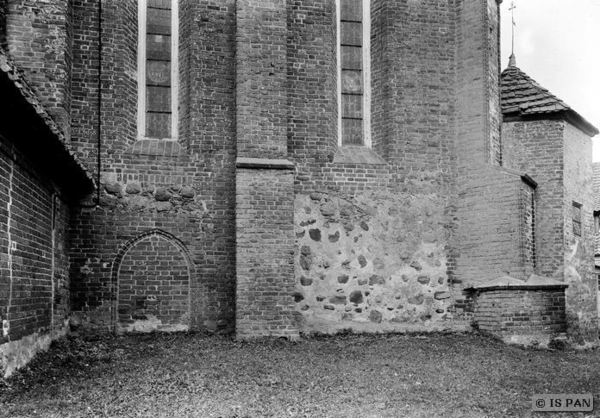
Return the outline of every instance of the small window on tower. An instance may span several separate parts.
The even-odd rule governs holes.
[[[582,206],[580,203],[574,202],[572,204],[572,216],[573,230],[573,234],[578,237],[581,237],[582,233],[581,222],[582,215],[581,217],[581,210]]]

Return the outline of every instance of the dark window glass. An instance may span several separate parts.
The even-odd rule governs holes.
[[[147,7],[146,38],[146,137],[159,139],[171,137],[171,119],[172,115],[171,100],[171,0],[148,0]]]
[[[341,64],[341,107],[342,145],[364,145],[363,129],[364,117],[363,101],[364,97],[363,66],[363,9],[362,0],[340,0],[340,26]]]
[[[581,237],[582,233],[581,222],[581,209],[582,205],[578,203],[574,202],[573,201],[572,210],[572,214],[573,232],[575,236]]]

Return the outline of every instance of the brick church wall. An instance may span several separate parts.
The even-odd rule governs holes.
[[[472,316],[472,301],[464,289],[507,274],[516,277],[525,278],[530,268],[527,264],[524,250],[526,229],[524,220],[527,215],[521,196],[524,183],[520,172],[499,165],[504,159],[500,145],[500,127],[501,117],[499,101],[498,21],[499,17],[497,1],[484,2],[468,1],[462,3],[459,10],[459,39],[456,96],[457,113],[456,172],[456,188],[452,205],[455,209],[453,227],[453,245],[450,256],[450,281],[454,284],[455,314],[466,319]],[[475,46],[483,39],[482,47]],[[476,64],[484,61],[483,67]]]
[[[66,137],[70,138],[71,82],[72,55],[70,46],[73,38],[72,15],[72,1],[50,0],[41,5],[35,0],[8,1],[6,28],[7,41],[9,54],[19,68],[25,71],[26,76],[41,103],[59,125]]]
[[[42,175],[30,161],[13,147],[8,140],[0,135],[0,204],[4,209],[0,214],[0,303],[3,332],[0,336],[0,355],[3,375],[10,375],[15,369],[24,365],[37,351],[48,347],[52,339],[65,333],[69,308],[68,243],[67,237],[69,216],[68,206],[61,198],[58,189]]]
[[[119,282],[116,313],[117,331],[144,331],[157,329],[161,331],[176,331],[189,330],[190,314],[190,280],[194,270],[189,255],[180,242],[157,230],[148,232],[130,241],[124,246],[112,267],[113,278]]]
[[[505,163],[511,156],[500,140],[498,1],[467,0],[456,2],[371,0],[371,145],[339,147],[336,5],[334,0],[208,1],[179,1],[179,129],[172,141],[143,138],[138,135],[137,2],[133,0],[58,2],[36,18],[29,0],[10,3],[15,12],[7,31],[16,55],[35,78],[41,96],[59,121],[70,112],[71,144],[99,182],[99,190],[71,210],[70,299],[73,312],[85,328],[101,330],[126,329],[234,329],[242,338],[266,335],[295,336],[298,329],[328,331],[350,327],[369,331],[411,329],[464,328],[473,311],[465,287],[505,274],[524,278],[533,268],[532,226],[546,221],[532,215],[537,190],[519,167]],[[44,47],[28,33],[32,21],[44,34],[46,21],[54,22],[48,38],[60,38],[57,49],[39,73],[24,54]],[[578,256],[569,262],[581,277],[586,277]],[[152,276],[146,284],[138,283],[141,276]]]
[[[563,204],[565,220],[564,281],[570,285],[566,292],[566,300],[568,335],[575,341],[580,344],[587,342],[596,344],[598,337],[597,284],[594,272],[593,258],[594,254],[593,194],[592,179],[592,164],[590,160],[592,153],[592,142],[588,136],[570,124],[564,123],[565,150],[564,155],[565,166],[564,175],[564,186],[565,194]],[[573,213],[575,204],[580,205],[580,209]],[[580,223],[579,227],[573,225],[578,217]]]
[[[45,2],[43,10],[34,2],[21,1],[0,4],[0,88],[2,99],[0,110],[3,117],[0,127],[0,220],[0,315],[3,327],[0,336],[0,354],[1,374],[6,377],[25,364],[38,352],[47,348],[53,340],[65,334],[68,328],[70,308],[69,297],[69,227],[72,199],[92,189],[91,179],[82,166],[73,156],[68,147],[70,92],[70,45],[71,35],[70,2]]]
[[[453,79],[455,75],[457,31],[455,5],[436,1],[410,2],[374,1],[372,5],[372,75],[372,113],[373,149],[387,161],[391,163],[406,191],[419,193],[423,186],[433,185],[441,190],[450,183],[451,156],[454,138],[452,133],[455,111],[453,100]]]
[[[503,150],[504,164],[509,168],[526,173],[540,183],[536,189],[536,228],[539,232],[536,237],[536,255],[539,274],[552,277],[563,267],[564,259],[563,251],[565,230],[563,219],[563,206],[564,160],[563,121],[541,120],[537,121],[505,122],[503,126]]]
[[[523,344],[538,342],[547,344],[553,338],[564,333],[566,328],[565,315],[565,298],[564,289],[550,289],[546,288],[534,289],[516,289],[506,288],[481,291],[478,297],[475,315],[477,319],[478,329],[484,333],[490,334],[502,339],[507,342],[519,342]]]
[[[264,336],[270,336],[296,338],[298,334],[293,313],[293,233],[293,170],[246,168],[239,167],[237,171],[236,195],[237,199],[236,234],[237,259],[236,268],[237,275],[236,298],[236,335],[240,338],[250,338]]]
[[[291,159],[296,163],[295,231],[296,235],[295,270],[296,283],[294,297],[300,317],[299,328],[304,331],[333,332],[344,327],[365,331],[412,329],[433,329],[453,326],[448,309],[451,303],[447,275],[448,218],[446,212],[450,194],[453,137],[449,132],[454,120],[452,76],[454,61],[453,49],[447,46],[455,42],[455,11],[453,6],[436,2],[409,2],[373,1],[371,5],[372,147],[337,147],[337,127],[335,2],[305,1],[289,2],[288,57],[289,89],[288,144]],[[405,46],[405,39],[410,39],[411,49]],[[436,13],[424,12],[434,8]]]
[[[236,11],[236,61],[237,65],[236,84],[236,103],[237,107],[236,118],[238,157],[253,158],[283,158],[287,155],[286,136],[287,93],[286,84],[286,62],[287,54],[286,47],[287,19],[286,0],[267,0],[262,2],[238,1]],[[262,21],[260,25],[256,25],[258,20]]]
[[[327,328],[322,323],[344,320],[333,327],[357,326],[356,322],[370,323],[366,328],[459,326],[472,315],[472,302],[462,288],[508,273],[521,277],[532,269],[526,258],[527,212],[521,192],[529,187],[518,172],[501,168],[498,38],[498,2],[462,2],[455,7],[424,2],[416,3],[374,1],[372,8],[375,31],[372,35],[373,119],[373,148],[384,161],[373,159],[369,151],[343,148],[336,150],[324,129],[320,134],[291,131],[291,140],[317,137],[317,142],[332,150],[331,162],[318,167],[313,162],[317,153],[307,147],[292,156],[298,167],[296,208],[297,258],[297,307],[309,326]],[[302,61],[292,69],[292,86],[299,85],[298,91],[310,92],[309,84],[301,77]],[[372,237],[381,226],[400,244],[413,243],[411,251],[403,250],[378,234],[374,242]],[[310,20],[315,27],[304,25],[304,30],[329,38],[326,18],[323,23]],[[321,120],[336,119],[335,111],[323,105],[314,110]],[[388,229],[396,218],[416,220],[416,228],[409,221],[396,229]],[[371,255],[380,244],[381,253],[401,262],[393,262]],[[327,66],[321,66],[323,83],[332,78]],[[293,11],[305,17],[306,1]],[[434,202],[434,206],[445,208],[443,212],[426,209]],[[318,57],[332,52],[323,46]],[[396,43],[410,38],[410,47]],[[420,13],[424,9],[436,9],[436,13]],[[386,266],[380,274],[375,274],[376,267]],[[297,36],[303,43],[308,38]],[[317,96],[311,102],[320,103]]]
[[[298,164],[296,178],[302,182],[310,182],[313,173],[318,173],[321,166],[332,159],[337,147],[337,100],[332,100],[337,88],[335,1],[292,0],[287,2],[287,81],[289,107],[287,111],[287,148],[289,155]]]
[[[74,211],[71,232],[73,247],[71,270],[73,311],[87,328],[102,330],[113,329],[116,325],[117,297],[120,281],[112,269],[122,249],[129,242],[154,231],[178,249],[180,258],[187,253],[191,261],[189,325],[192,329],[232,329],[234,321],[235,245],[234,207],[235,203],[235,116],[234,112],[235,2],[180,1],[180,127],[178,141],[138,140],[136,128],[137,84],[137,3],[131,0],[120,2],[103,2],[102,19],[102,67],[98,69],[98,1],[79,1],[74,8],[74,97],[73,142],[91,170],[97,171],[98,73],[102,73],[100,167],[101,189],[99,202],[93,195]],[[155,262],[166,266],[175,254],[162,256],[157,251]],[[154,296],[140,289],[138,297]]]
[[[591,168],[591,142],[588,136],[567,122],[559,119],[544,119],[544,120],[510,121],[503,125],[504,161],[509,167],[526,172],[535,180],[540,180],[536,192],[536,257],[538,273],[563,281],[569,285],[566,291],[566,311],[569,334],[571,338],[579,343],[595,340],[597,331],[596,294],[593,290],[597,284],[593,272],[593,248],[594,242],[592,177]],[[573,224],[574,202],[580,206],[580,236],[575,236]]]
[[[0,244],[7,252],[0,260],[2,298],[9,329],[0,346],[16,365],[21,359],[8,344],[18,340],[32,345],[64,330],[67,317],[87,330],[234,330],[240,338],[267,336],[297,337],[299,331],[333,332],[342,328],[370,331],[465,329],[474,310],[466,288],[502,275],[524,277],[536,269],[551,275],[564,267],[568,324],[575,339],[595,339],[595,288],[588,260],[592,250],[584,238],[592,236],[590,186],[578,180],[591,174],[584,157],[590,148],[583,135],[568,125],[506,125],[507,131],[523,129],[532,143],[522,150],[516,141],[502,142],[499,96],[499,13],[497,0],[420,1],[371,0],[371,144],[339,147],[336,1],[272,0],[179,1],[179,130],[165,141],[138,134],[138,1],[84,0],[73,2],[20,0],[0,3],[0,44],[4,44],[4,20],[7,49],[31,82],[39,99],[63,130],[77,154],[98,181],[99,190],[71,207],[35,167],[8,145],[0,149],[0,204],[9,208],[0,214]],[[539,150],[557,163],[554,167],[524,165]],[[581,238],[575,236],[571,217],[573,202],[581,204]],[[550,140],[541,142],[536,129],[549,130]],[[548,229],[561,216],[559,226],[541,237],[536,231]],[[553,179],[536,188],[536,175]],[[563,148],[557,131],[570,139]],[[561,187],[571,190],[564,196],[556,192]],[[38,207],[35,217],[24,208]]]
[[[288,103],[287,78],[287,35],[288,17],[287,2],[282,0],[259,2],[237,0],[236,5],[236,119],[237,126],[236,213],[236,333],[239,338],[269,336],[297,338],[298,332],[295,323],[292,294],[293,280],[293,203],[294,165],[286,159],[288,151],[287,137]],[[257,17],[262,21],[261,25],[256,24]]]

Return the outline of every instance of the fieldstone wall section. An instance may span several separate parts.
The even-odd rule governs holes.
[[[401,194],[394,196],[384,192],[372,192],[351,196],[314,192],[309,195],[297,195],[295,204],[296,262],[296,288],[294,294],[297,311],[302,314],[304,331],[331,332],[342,327],[356,330],[407,330],[450,328],[452,321],[448,309],[452,301],[446,274],[446,253],[447,231],[438,227],[444,220],[443,200],[434,196],[416,198]]]

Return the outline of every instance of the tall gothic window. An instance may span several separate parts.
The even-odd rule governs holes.
[[[138,0],[139,41],[138,46],[138,134],[139,138],[162,139],[177,139],[178,122],[178,0]]]
[[[371,145],[370,132],[370,0],[337,0],[338,31],[338,109],[339,125],[338,138],[339,145]]]

